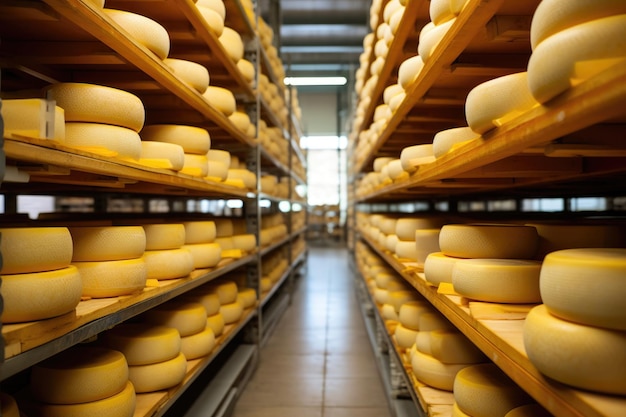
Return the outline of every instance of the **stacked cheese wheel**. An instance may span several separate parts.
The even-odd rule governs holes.
[[[125,11],[110,9],[104,9],[104,13],[118,25],[137,42],[156,55],[159,59],[163,60],[168,57],[170,50],[170,38],[165,28],[155,21],[144,16]]]
[[[64,110],[58,106],[54,106],[54,128],[50,130],[45,117],[47,104],[46,100],[33,98],[34,99],[4,99],[0,113],[2,116],[4,124],[4,135],[9,136],[13,134],[44,139],[48,139],[63,143],[65,140],[65,117]]]
[[[216,36],[221,36],[224,29],[224,24],[226,16],[226,9],[222,0],[199,0],[195,2],[195,6],[206,23],[210,31]]]
[[[265,215],[261,218],[260,244],[262,246],[266,246],[282,239],[287,236],[287,226],[284,220],[284,216],[280,213],[275,213],[277,214]]]
[[[141,132],[141,137],[143,141],[152,142],[158,142],[177,145],[181,147],[183,151],[183,166],[180,172],[189,175],[199,177],[205,177],[208,173],[208,161],[207,154],[210,149],[211,141],[209,133],[204,129],[199,127],[179,125],[160,124],[158,125],[150,125],[143,128]]]
[[[626,295],[624,280],[626,273],[626,249],[571,249],[553,252],[545,257],[541,270],[540,282],[541,294],[544,304],[533,308],[527,316],[524,327],[524,343],[529,359],[545,375],[560,382],[583,389],[618,395],[626,395],[626,313],[623,300]]]
[[[420,32],[418,46],[418,51],[424,62],[427,62],[442,39],[455,22],[458,15],[464,7],[465,0],[435,0],[430,2],[429,13],[431,20],[428,24],[424,26]]]
[[[261,284],[262,292],[266,293],[279,282],[287,270],[288,265],[286,252],[279,250],[271,253],[263,257],[261,271]]]
[[[475,132],[469,127],[459,127],[438,132],[433,139],[433,153],[435,158],[439,158],[452,150],[456,147],[473,140],[477,139],[481,136]]]
[[[194,269],[215,267],[221,259],[221,252],[222,248],[219,244],[214,242],[216,238],[216,227],[214,221],[190,221],[184,223],[185,235],[185,243],[181,248],[187,250],[192,254]]]
[[[559,0],[544,1],[538,6],[531,23],[531,45],[533,49],[528,65],[528,83],[530,90],[537,101],[545,103],[563,92],[622,60],[626,54],[626,43],[614,40],[626,38],[626,6],[620,1],[605,0],[592,2]]]
[[[231,163],[231,156],[229,152],[224,150],[210,149],[207,154],[208,162],[208,172],[205,178],[206,180],[221,182],[227,179],[228,175],[228,170]]]
[[[78,148],[108,156],[138,160],[141,155],[141,140],[138,133],[144,125],[145,113],[143,104],[139,98],[130,93],[120,90],[103,86],[79,83],[58,83],[47,87],[47,96],[56,101],[57,105],[65,110],[65,144],[71,147]]]
[[[228,168],[226,181],[228,184],[236,186],[240,188],[245,188],[249,190],[256,190],[257,184],[257,178],[255,173],[247,169],[244,163],[240,163],[239,159],[232,155],[231,154],[230,163]]]
[[[194,257],[190,251],[184,248],[186,238],[185,227],[183,224],[169,224],[148,224],[143,226],[146,234],[146,250],[143,257],[147,266],[147,279],[165,280],[185,277],[194,270]]]
[[[219,294],[212,285],[204,285],[187,293],[183,297],[183,299],[190,302],[198,303],[204,306],[207,318],[206,321],[206,328],[211,330],[216,338],[222,335],[224,330],[225,324],[224,319],[220,311],[220,306],[221,306]]]
[[[2,295],[4,304],[2,315],[2,323],[11,323],[38,320],[58,316],[73,311],[80,301],[83,286],[78,268],[70,265],[73,252],[72,236],[66,227],[49,227],[47,228],[0,228],[0,250],[3,260],[0,270],[2,277]]]
[[[219,312],[222,317],[226,325],[236,323],[243,317],[244,309],[243,298],[238,298],[238,285],[234,280],[224,279],[218,282],[209,284],[210,291],[218,295],[220,303]]]
[[[524,405],[533,403],[532,399],[495,365],[491,363],[486,363],[468,367],[458,372],[454,382],[454,392],[455,406],[464,414],[473,417],[489,417],[504,416],[512,410]]]
[[[537,303],[541,301],[539,290],[539,274],[541,263],[533,260],[538,247],[538,236],[535,227],[510,224],[449,224],[442,228],[440,236],[440,247],[443,255],[463,259],[452,262],[448,262],[438,254],[434,255],[431,261],[437,261],[425,270],[426,279],[432,282],[441,282],[447,280],[443,276],[449,273],[449,268],[453,262],[451,281],[456,292],[473,300],[501,303]],[[430,273],[437,268],[441,268],[433,278],[429,278]]]
[[[112,297],[131,294],[142,290],[145,286],[149,267],[144,260],[143,256],[146,248],[146,235],[142,226],[78,226],[70,228],[73,244],[73,250],[72,265],[76,267],[80,273],[83,284],[82,296],[97,298]]]
[[[75,346],[32,367],[30,379],[30,387],[35,402],[24,404],[24,411],[31,415],[57,417],[103,416],[120,417],[132,417],[135,410],[135,387],[129,379],[129,367],[123,354],[117,350],[93,346]]]
[[[439,251],[439,231],[444,222],[444,218],[430,217],[407,217],[403,218],[399,218],[396,223],[396,233],[398,240],[395,250],[397,256],[402,259],[407,259],[422,264],[425,262],[426,258],[429,253]]]

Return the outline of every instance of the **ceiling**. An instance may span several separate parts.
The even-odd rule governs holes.
[[[289,75],[332,75],[355,71],[359,63],[359,56],[363,49],[363,39],[369,31],[369,11],[372,0],[260,0],[261,13],[265,20],[275,28],[279,27],[280,36],[277,40],[280,46],[281,57]]]

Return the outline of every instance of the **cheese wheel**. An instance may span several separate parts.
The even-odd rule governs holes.
[[[439,25],[456,17],[451,8],[451,0],[430,0],[429,13],[431,20],[435,25]]]
[[[214,161],[220,162],[228,167],[230,166],[231,162],[231,156],[229,152],[223,150],[211,149],[210,149],[207,154],[207,158],[209,159],[209,162]]]
[[[82,417],[86,416],[95,417],[133,417],[135,411],[136,397],[134,386],[129,380],[120,393],[98,401],[89,402],[78,404],[49,404],[41,403],[29,405],[32,410],[27,410],[28,415],[34,415],[42,417]]]
[[[400,26],[401,25],[405,10],[405,7],[400,7],[402,8],[397,9],[392,15],[389,21],[389,25],[391,33],[394,35],[396,35]]]
[[[384,289],[388,289],[388,284],[392,281],[399,281],[400,279],[390,271],[386,272],[386,268],[383,267],[381,272],[377,272],[373,271],[373,277],[375,280],[377,287]]]
[[[185,231],[185,244],[210,243],[216,239],[216,225],[214,221],[191,221],[183,223]]]
[[[432,307],[424,301],[410,301],[402,304],[399,310],[398,315],[400,323],[405,327],[416,331],[420,330],[419,323],[419,318],[421,314],[432,311]]]
[[[553,252],[546,255],[541,268],[540,282],[541,296],[544,304],[551,313],[561,318],[577,323],[618,330],[626,331],[626,311],[623,300],[626,296],[626,286],[624,282],[626,275],[626,249],[607,249],[572,249]]]
[[[198,4],[196,4],[197,9],[209,28],[209,29],[214,35],[219,37],[223,34],[225,26],[225,22],[223,17],[215,10],[211,8]]]
[[[54,118],[52,127],[50,121],[46,120],[46,113],[48,105],[47,101],[43,99],[3,99],[2,106],[0,109],[4,124],[4,135],[7,136],[14,134],[45,139],[51,139],[61,142],[65,142],[65,116],[64,109],[58,106],[53,106]]]
[[[211,290],[217,294],[219,298],[221,305],[234,303],[236,301],[238,289],[237,284],[233,281],[222,281],[222,282],[211,284]]]
[[[538,404],[534,403],[532,404],[528,404],[517,407],[509,411],[504,417],[550,417],[553,415]]]
[[[184,164],[183,169],[179,171],[184,174],[196,177],[206,177],[208,173],[208,158],[204,155],[188,154],[184,154]]]
[[[77,268],[71,265],[66,268],[51,271],[31,273],[7,274],[2,274],[2,296],[4,304],[1,321],[5,324],[38,320],[59,316],[74,310],[80,300],[82,292],[82,282]]]
[[[108,226],[104,227],[94,226],[78,226],[69,228],[73,241],[73,261],[108,261],[130,259],[141,257],[144,252],[146,244],[146,236],[144,230],[141,226]]]
[[[415,231],[416,259],[418,263],[423,264],[430,253],[439,252],[439,241],[440,227],[435,229],[419,229]]]
[[[448,31],[452,26],[456,20],[456,16],[449,20],[426,30],[423,29],[420,33],[418,45],[418,53],[424,63],[428,62],[432,54]]]
[[[390,251],[394,253],[397,244],[399,240],[398,241],[397,235],[393,234],[386,236],[385,244],[385,248]]]
[[[74,262],[72,265],[78,269],[82,282],[82,297],[102,298],[113,297],[131,294],[139,292],[145,287],[147,275],[147,269],[143,257],[129,260],[107,261],[85,262]]]
[[[102,334],[102,338],[106,346],[123,353],[129,365],[143,365],[162,362],[175,358],[179,354],[181,346],[181,338],[178,330],[172,327],[153,325],[149,325],[145,323],[129,323],[120,324]]]
[[[389,176],[393,180],[399,180],[408,177],[408,173],[403,169],[401,159],[394,159],[387,164],[387,168]]]
[[[186,234],[185,225],[172,223],[170,224],[147,224],[142,226],[146,236],[146,241],[145,250],[155,250],[178,249],[185,243]]]
[[[423,312],[419,316],[419,331],[426,331],[445,330],[454,329],[454,327],[442,314],[435,310],[431,309],[432,310]]]
[[[145,141],[141,140],[141,146],[140,163],[150,166],[151,161],[166,161],[170,164],[167,168],[177,171],[181,170],[184,165],[184,151],[182,147],[177,144],[153,141]]]
[[[208,103],[226,116],[232,115],[236,110],[236,99],[231,91],[221,87],[209,86],[203,95],[203,96]]]
[[[620,0],[596,0],[592,2],[584,1],[543,0],[538,6],[533,15],[530,33],[531,45],[534,50],[545,39],[557,33],[574,26],[594,20],[621,14],[626,14],[626,4]]]
[[[395,310],[393,306],[390,304],[383,304],[381,307],[381,315],[385,321],[386,320],[398,321],[398,314]]]
[[[466,364],[444,364],[431,356],[415,350],[411,361],[411,365],[413,372],[417,379],[423,383],[435,388],[448,391],[452,391],[456,375],[461,370],[472,365]]]
[[[82,83],[58,83],[47,87],[46,92],[48,98],[56,101],[57,106],[64,108],[65,122],[78,122],[112,125],[127,128],[139,133],[143,126],[145,118],[145,112],[143,104],[138,97],[126,91],[104,86]]]
[[[433,139],[433,153],[436,158],[439,158],[452,150],[456,146],[481,137],[469,127],[460,127],[441,131],[436,134]]]
[[[391,17],[394,13],[397,10],[402,7],[402,6],[398,0],[390,0],[385,6],[383,10],[383,20],[387,23],[389,23]]]
[[[459,408],[457,403],[454,400],[452,407],[452,417],[473,417],[463,411]]]
[[[67,227],[38,227],[36,228],[0,228],[0,251],[2,255],[2,263],[0,269],[1,274],[10,274],[36,272],[40,272],[59,269],[67,267],[71,262],[73,250],[72,238]]]
[[[387,43],[384,39],[380,39],[375,43],[374,48],[374,53],[377,58],[382,58],[383,60],[383,66],[384,64],[384,60],[387,56],[389,51],[389,47]],[[372,70],[371,66],[370,68],[370,73],[376,73],[380,74],[380,71],[377,72]],[[376,60],[372,63],[372,67],[376,61]]]
[[[179,59],[167,58],[162,61],[172,70],[175,75],[201,94],[205,92],[210,82],[210,77],[207,68],[202,65],[192,61]]]
[[[134,40],[145,47],[162,60],[166,58],[169,54],[170,48],[170,41],[168,33],[160,24],[153,20],[141,15],[125,11],[110,9],[103,9],[104,13],[118,25],[122,27],[130,36]]]
[[[181,337],[183,337],[198,333],[204,330],[206,326],[206,310],[202,304],[194,302],[184,301],[174,301],[163,304],[144,313],[142,317],[150,323],[170,327],[177,329]]]
[[[171,143],[176,144],[182,147],[185,153],[190,154],[205,155],[210,151],[211,139],[207,130],[202,128],[191,126],[167,124],[156,124],[144,127],[140,133],[142,139],[146,141],[153,141]]]
[[[219,237],[215,239],[214,243],[215,243],[219,244],[223,251],[234,249],[234,244],[232,238],[233,237]],[[261,240],[263,243],[263,231],[261,231]]]
[[[147,270],[147,279],[151,279],[164,280],[185,277],[194,270],[194,259],[192,255],[188,250],[180,248],[181,249],[159,250],[155,250],[145,251],[143,258],[146,264]]]
[[[548,253],[560,250],[580,248],[599,248],[624,247],[624,231],[623,227],[612,224],[549,224],[533,223],[528,225],[536,227],[539,237],[539,246],[537,256],[538,259],[543,259]]]
[[[398,82],[404,90],[407,90],[410,85],[417,79],[424,65],[423,59],[418,55],[407,59],[400,64],[398,71]]]
[[[257,299],[256,290],[253,288],[242,288],[238,290],[237,301],[242,305],[244,309],[252,308],[256,303]]]
[[[30,386],[32,394],[37,400],[51,404],[76,404],[97,401],[116,395],[123,391],[126,386],[129,374],[127,361],[122,353],[116,350],[101,347],[87,346],[75,346],[37,364],[32,369],[30,379]]]
[[[220,245],[216,243],[197,243],[193,244],[186,244],[181,248],[188,250],[192,256],[194,269],[205,268],[211,268],[217,266],[221,259],[221,254],[222,250]]]
[[[245,59],[241,59],[237,61],[236,65],[238,69],[246,81],[253,82],[256,74],[256,70],[253,64],[249,61]]]
[[[402,259],[406,259],[412,261],[417,261],[418,253],[415,241],[406,241],[398,240],[395,249],[395,253],[398,258]]]
[[[423,299],[421,295],[416,290],[410,289],[412,290],[395,290],[389,291],[388,296],[388,303],[393,306],[397,313],[399,313],[401,306],[405,303],[415,301],[419,301]]]
[[[416,339],[418,331],[406,328],[400,322],[395,329],[394,335],[396,342],[400,348],[404,349],[408,349],[416,343]]]
[[[443,363],[476,363],[485,362],[487,359],[478,348],[461,333],[457,331],[441,330],[435,330],[428,333],[430,336],[431,355]]]
[[[250,126],[251,122],[247,113],[236,111],[231,114],[228,118],[235,126],[238,129],[243,132],[247,132],[249,126]]]
[[[421,229],[433,229],[442,227],[446,222],[445,218],[434,216],[424,216],[422,217],[402,217],[397,219],[395,232],[401,240],[414,240],[416,230]]]
[[[375,288],[374,291],[373,296],[376,303],[380,305],[389,304],[389,294],[388,290],[380,288]],[[395,311],[395,306],[394,309]]]
[[[452,276],[452,281],[455,291],[459,294],[475,300],[500,303],[540,303],[542,299],[539,289],[539,282],[541,265],[539,261],[513,259],[464,259],[455,264]]]
[[[222,304],[220,307],[220,313],[224,320],[225,324],[230,324],[238,322],[242,318],[243,314],[243,306],[240,302],[236,301],[228,304]]]
[[[216,343],[215,336],[211,328],[207,327],[201,332],[181,338],[181,352],[187,360],[191,360],[200,358],[209,355],[215,346]]]
[[[538,241],[537,231],[534,227],[508,224],[449,224],[442,227],[439,242],[441,252],[448,256],[463,258],[485,258],[508,259],[532,259],[536,253]]]
[[[219,311],[220,303],[218,295],[210,289],[206,292],[204,286],[203,288],[197,289],[190,293],[184,293],[184,299],[188,301],[202,304],[205,308],[208,317],[217,314]]]
[[[390,98],[389,107],[393,114],[396,110],[397,110],[405,99],[406,97],[406,92],[402,92]]]
[[[137,393],[143,393],[157,391],[171,388],[181,383],[186,375],[187,367],[187,361],[182,351],[174,358],[170,360],[153,364],[129,366],[129,379],[134,386]]]
[[[390,234],[395,233],[396,223],[397,219],[393,217],[389,217],[385,216],[380,220],[379,227],[380,231],[384,234]]]
[[[398,94],[402,93],[404,91],[401,85],[397,84],[393,84],[386,87],[383,92],[383,102],[387,104],[389,104],[389,102],[392,98]]]
[[[373,164],[373,168],[375,172],[381,172],[383,167],[395,158],[389,157],[379,157],[374,159]]]
[[[424,273],[426,281],[436,286],[443,282],[452,283],[452,277],[454,265],[459,258],[447,256],[441,252],[435,252],[428,255],[424,263]]]
[[[196,0],[196,6],[200,6],[208,8],[213,10],[219,14],[223,21],[226,17],[226,8],[223,0]]]
[[[87,148],[86,150],[93,153],[122,158],[129,158],[135,160],[140,160],[142,150],[141,139],[137,132],[131,129],[106,124],[75,122],[68,122],[65,126],[66,130],[65,145],[76,148]]]
[[[413,172],[421,165],[427,164],[435,161],[432,144],[423,144],[419,145],[416,145],[404,148],[401,152],[400,157],[403,169],[408,172]]]
[[[232,169],[228,169],[228,174],[227,181],[242,181],[245,187],[246,188],[251,190],[256,188],[256,175],[252,172],[247,169],[234,169],[230,168]]]
[[[17,403],[14,398],[10,395],[4,392],[0,392],[0,415],[7,417],[20,417],[20,412]]]
[[[228,166],[222,163],[217,161],[213,161],[209,160],[208,163],[208,168],[207,175],[204,179],[220,182],[226,180],[228,176]]]
[[[224,27],[222,34],[217,38],[224,48],[226,52],[229,56],[235,63],[242,59],[244,55],[244,45],[241,36],[233,29],[229,27]]]
[[[241,234],[237,235],[232,236],[234,248],[236,249],[240,249],[244,251],[249,252],[253,251],[256,247],[256,238],[254,234]]]
[[[493,363],[473,365],[462,370],[458,373],[454,383],[454,394],[455,400],[461,410],[472,416],[479,417],[492,417],[503,416],[512,409],[532,402],[531,398]]]
[[[208,316],[206,326],[211,329],[216,337],[222,334],[225,326],[225,322],[223,317],[219,311],[216,314]]]
[[[502,125],[535,107],[539,105],[529,88],[530,79],[527,72],[521,72],[493,79],[480,84],[470,91],[466,99],[465,110],[468,126],[475,132],[481,134]]]

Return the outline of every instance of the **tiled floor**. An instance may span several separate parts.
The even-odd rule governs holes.
[[[348,254],[345,249],[329,248],[311,248],[309,252],[307,276],[298,283],[292,304],[285,313],[268,343],[262,350],[259,367],[241,396],[235,408],[234,417],[389,417],[390,413],[367,334],[359,310],[352,280],[348,268]]]

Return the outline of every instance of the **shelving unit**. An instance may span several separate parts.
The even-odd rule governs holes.
[[[354,124],[350,139],[350,176],[356,185],[350,193],[351,248],[364,244],[379,256],[447,318],[525,391],[555,416],[616,416],[626,413],[626,399],[574,389],[545,378],[529,360],[524,349],[522,333],[524,310],[514,320],[490,320],[474,316],[472,310],[480,304],[430,286],[423,278],[423,265],[401,263],[395,255],[368,238],[367,232],[357,228],[356,212],[403,214],[436,211],[441,202],[451,217],[489,220],[515,217],[538,218],[540,213],[521,212],[520,200],[537,198],[618,197],[625,195],[624,179],[626,168],[621,140],[626,132],[626,61],[618,62],[549,101],[509,121],[476,139],[457,146],[431,163],[420,166],[406,177],[359,190],[358,180],[372,169],[374,159],[380,157],[399,158],[401,150],[408,146],[431,143],[435,134],[443,130],[467,125],[464,112],[465,98],[474,87],[490,79],[526,70],[531,51],[529,38],[530,22],[539,1],[508,2],[499,0],[469,0],[427,61],[415,81],[405,88],[406,97],[373,139],[363,144],[360,136],[371,126],[375,108],[383,102],[382,93],[387,86],[397,83],[398,66],[406,59],[416,55],[420,29],[430,20],[428,0],[410,1],[370,95],[371,100]],[[426,415],[448,416],[452,407],[436,407],[420,393],[419,384],[410,371],[402,374],[417,409]],[[514,200],[514,209],[508,212],[462,211],[460,202]],[[559,214],[573,218],[598,217],[611,221],[623,220],[624,212],[609,207],[606,212],[571,213],[568,206],[560,213],[549,213],[552,220]],[[386,333],[385,346],[393,347],[393,341]],[[374,62],[374,51],[365,61]],[[381,11],[388,2],[383,0]]]
[[[226,149],[247,163],[258,179],[256,189],[250,190],[165,169],[148,167],[138,162],[116,158],[109,153],[75,149],[53,141],[20,136],[2,137],[7,162],[29,176],[29,183],[2,182],[0,191],[11,201],[18,195],[33,194],[103,198],[113,195],[149,200],[187,201],[196,199],[241,200],[248,229],[259,240],[262,214],[259,200],[268,198],[274,206],[286,201],[291,205],[302,202],[293,194],[283,197],[266,195],[260,192],[260,174],[271,171],[305,185],[300,168],[305,166],[303,154],[291,132],[260,96],[256,83],[248,83],[218,39],[207,25],[191,0],[107,1],[105,8],[125,10],[149,17],[163,25],[170,35],[171,47],[169,57],[197,62],[208,68],[212,84],[231,90],[240,104],[249,107],[253,123],[258,127],[259,117],[282,131],[289,151],[289,159],[281,160],[252,137],[239,130],[230,120],[172,72],[157,56],[136,41],[89,0],[29,0],[22,2],[0,2],[0,48],[1,88],[4,95],[19,95],[26,90],[34,91],[56,82],[82,82],[109,86],[133,93],[141,99],[146,110],[146,124],[169,123],[202,127],[211,134],[211,149]],[[284,284],[295,276],[306,260],[306,249],[292,257],[292,243],[306,231],[306,225],[290,232],[285,238],[236,257],[225,257],[215,268],[195,270],[187,277],[159,282],[134,295],[81,301],[75,312],[43,321],[2,325],[3,359],[0,369],[3,390],[18,391],[22,374],[35,364],[78,343],[96,338],[99,333],[202,285],[231,273],[246,272],[248,286],[255,288],[260,296],[259,275],[263,255],[282,246],[288,250],[291,262],[278,287],[285,296],[275,301],[277,291],[266,295],[235,324],[227,325],[214,350],[205,358],[188,361],[186,381],[170,390],[138,395],[135,417],[163,416],[176,406],[177,400],[200,384],[212,389],[212,403],[201,409],[214,415],[227,411],[256,365],[260,341],[271,332],[271,326],[265,326],[263,304],[289,302],[289,295]],[[225,0],[227,15],[225,25],[234,29],[242,36],[249,54],[273,83],[283,85],[273,72],[256,34],[257,21],[252,22],[240,0]],[[165,217],[180,220],[208,218],[206,213],[175,211]],[[57,224],[64,221],[58,218],[45,222],[18,218],[19,225]],[[10,209],[1,219],[9,228],[14,220]],[[292,211],[286,211],[286,219],[291,225]],[[292,155],[299,160],[298,167],[293,164]],[[112,213],[100,212],[104,219]]]

